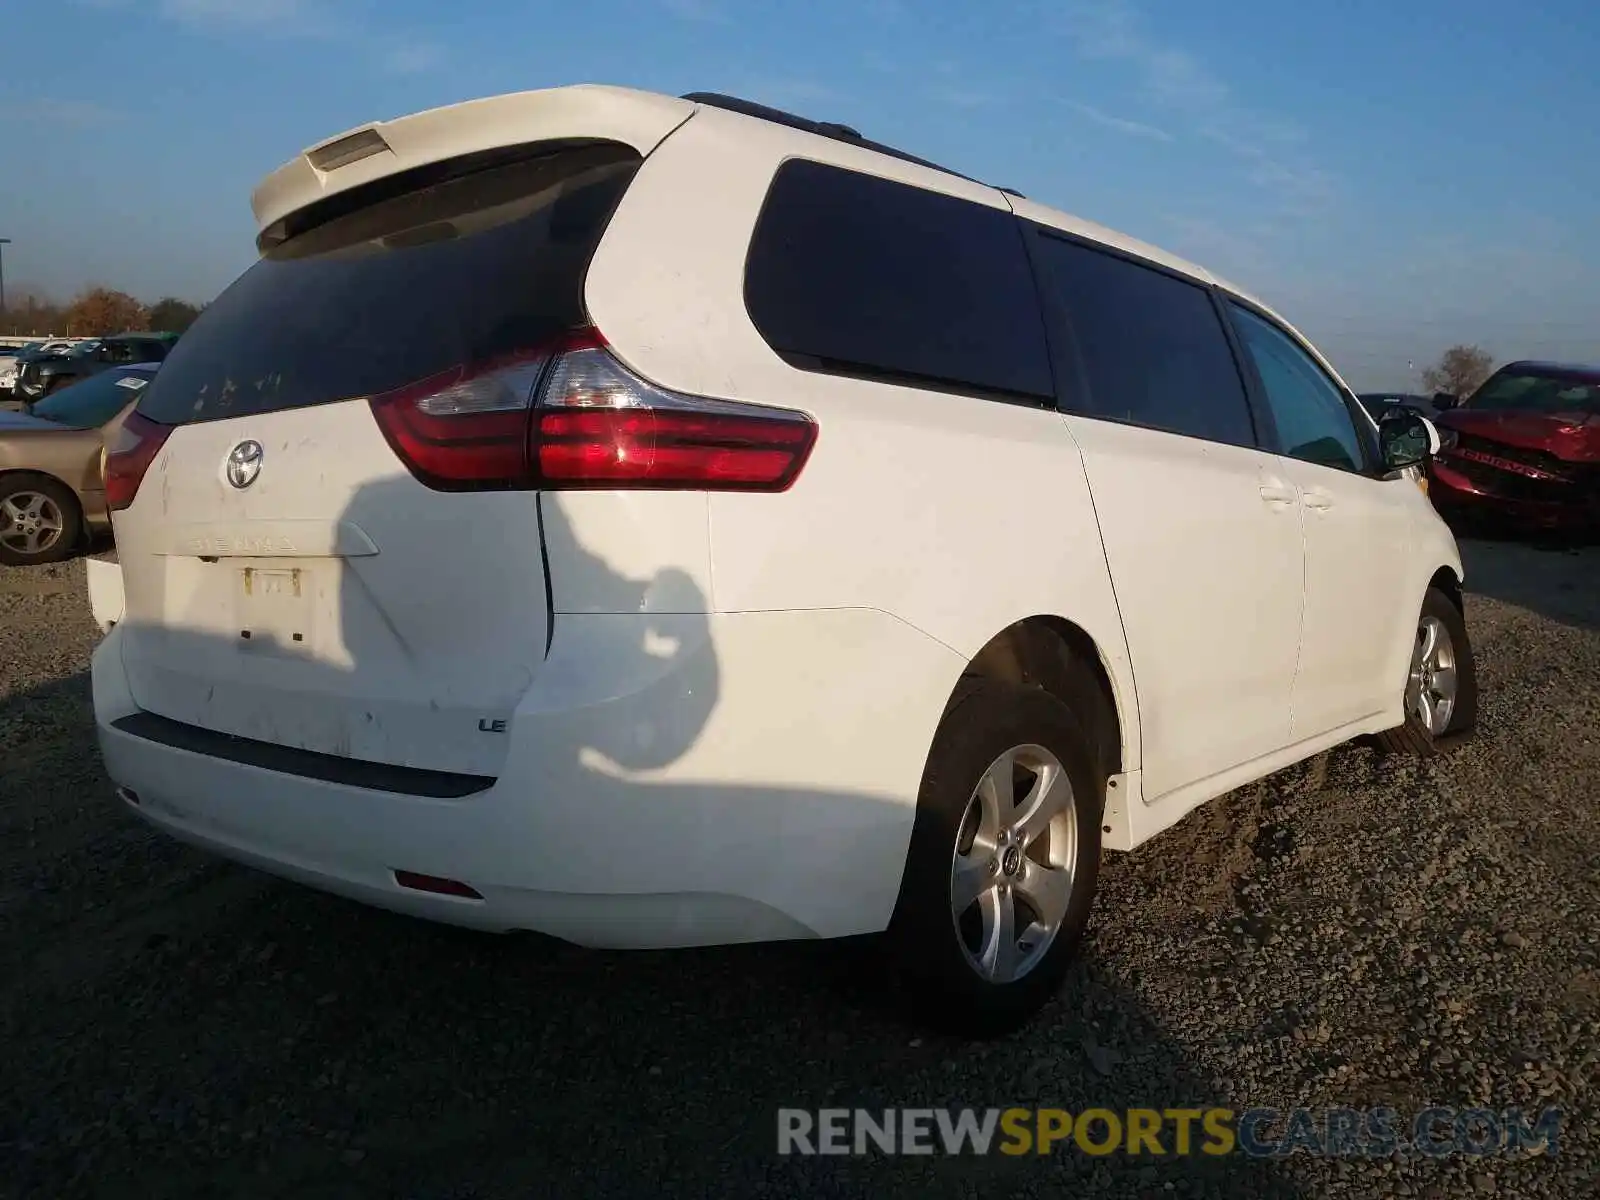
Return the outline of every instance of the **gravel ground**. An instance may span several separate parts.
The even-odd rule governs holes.
[[[903,1027],[862,983],[861,947],[773,947],[674,954],[605,955],[430,927],[287,885],[172,844],[118,811],[94,753],[86,665],[93,642],[79,564],[0,577],[0,1194],[49,1196],[387,1196],[434,1200],[542,1195],[1106,1195],[1592,1197],[1599,1193],[1595,1092],[1600,1013],[1600,551],[1571,554],[1468,543],[1469,611],[1486,692],[1480,737],[1446,759],[1422,765],[1349,746],[1219,800],[1136,853],[1109,859],[1093,939],[1060,1004],[1021,1036],[985,1046],[946,1042]],[[1393,1106],[1563,1107],[1559,1154],[1366,1160],[1093,1158],[1070,1149],[1046,1158],[778,1158],[773,1151],[778,1106]]]

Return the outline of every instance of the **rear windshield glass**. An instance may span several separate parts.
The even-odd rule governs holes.
[[[631,148],[607,145],[562,150],[481,171],[381,201],[316,227],[269,250],[208,308],[172,350],[138,408],[146,417],[169,424],[225,419],[381,393],[450,369],[537,346],[583,320],[582,279],[599,236],[641,160]]]

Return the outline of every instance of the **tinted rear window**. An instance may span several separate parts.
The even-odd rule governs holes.
[[[584,320],[582,285],[587,265],[606,223],[641,160],[631,148],[606,145],[556,151],[450,180],[348,213],[272,248],[208,307],[172,349],[138,409],[153,420],[171,424],[236,417],[382,393],[451,368],[538,346]]]
[[[1009,212],[864,174],[804,160],[790,160],[778,170],[752,238],[746,267],[745,298],[753,323],[770,346],[801,368],[942,384],[965,389],[1040,398],[1052,396],[1052,379],[1038,302],[1020,226]]]
[[[1206,288],[1161,271],[1057,237],[1044,235],[1039,238],[1042,287],[1068,325],[1090,392],[1081,405],[1094,415],[1194,437],[1246,447],[1257,444],[1245,387],[1218,313]]]

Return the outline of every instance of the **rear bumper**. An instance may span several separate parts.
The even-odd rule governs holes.
[[[505,768],[485,791],[453,798],[383,791],[208,755],[131,733],[115,723],[137,714],[121,659],[122,629],[113,629],[94,654],[96,724],[107,768],[133,812],[178,838],[287,878],[382,907],[450,923],[492,930],[530,929],[590,947],[667,947],[859,934],[884,929],[893,913],[925,757],[946,696],[964,665],[953,651],[887,615],[870,609],[688,616],[703,632],[670,670],[658,674],[629,657],[633,679],[608,671],[606,645],[636,639],[646,619],[627,616],[558,617],[556,651],[515,714]],[[461,881],[482,895],[478,901],[409,890],[396,881],[397,870]]]

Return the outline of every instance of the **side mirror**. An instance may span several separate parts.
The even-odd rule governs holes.
[[[1441,439],[1438,429],[1433,423],[1415,412],[1391,411],[1380,421],[1378,426],[1381,454],[1385,468],[1391,472],[1419,466],[1441,449]]]
[[[1441,392],[1436,392],[1432,398],[1433,405],[1439,411],[1447,411],[1459,407],[1461,402],[1459,397],[1453,394]]]

